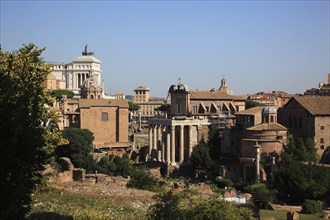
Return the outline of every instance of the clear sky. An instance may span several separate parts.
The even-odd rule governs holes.
[[[225,74],[229,87],[238,95],[263,91],[281,90],[291,93],[303,93],[307,88],[317,87],[319,82],[327,81],[327,74],[330,73],[329,25],[329,0],[323,1],[181,1],[47,1],[1,1],[0,18],[0,32],[2,49],[7,51],[16,50],[26,43],[32,42],[38,46],[47,48],[43,55],[45,61],[60,62],[70,62],[81,54],[86,43],[90,51],[95,51],[95,57],[102,61],[102,77],[105,82],[105,91],[109,94],[110,84],[112,93],[121,92],[132,94],[135,87],[143,85],[151,89],[151,96],[166,97],[169,86],[178,83],[178,78],[192,90],[206,90],[219,87],[221,78]]]

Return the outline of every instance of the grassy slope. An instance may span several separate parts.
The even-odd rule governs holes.
[[[261,220],[263,217],[272,216],[277,220],[286,220],[287,218],[287,212],[285,211],[280,211],[264,210],[260,210],[260,214]],[[315,215],[299,214],[299,219],[302,220],[321,220],[322,218],[318,216]]]
[[[53,189],[46,191],[40,191],[36,193],[33,197],[33,201],[32,210],[30,215],[30,219],[46,219],[51,220],[50,216],[56,216],[59,220],[58,216],[64,219],[66,219],[62,217],[73,217],[68,219],[115,219],[146,219],[145,213],[142,210],[124,207],[112,204],[110,198],[103,196],[92,196],[85,194],[77,194],[70,192],[65,191],[58,189]],[[57,213],[55,214],[51,214],[49,213]]]

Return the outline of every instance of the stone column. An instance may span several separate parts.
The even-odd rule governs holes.
[[[176,160],[175,162],[175,126],[171,126],[171,163],[174,164],[175,164]]]
[[[166,137],[166,162],[169,164],[171,161],[170,156],[171,148],[170,150],[171,144],[171,135],[170,128],[171,127],[167,126]]]
[[[189,125],[189,144],[188,142],[189,148],[189,158],[192,152],[192,125]]]
[[[153,143],[152,130],[153,129],[151,123],[149,126],[149,158],[151,156],[152,148]]]
[[[180,153],[179,157],[180,156],[179,158],[181,164],[184,160],[184,127],[182,124],[180,127]]]
[[[157,131],[157,160],[160,161],[161,161],[161,159],[162,151],[161,153],[162,147],[162,129],[161,125],[159,125]]]
[[[255,174],[256,172],[255,181],[256,183],[260,182],[260,145],[259,147],[258,142],[256,142],[256,145],[254,145],[255,150],[256,154],[256,159],[255,163],[256,161],[255,168]]]
[[[165,162],[165,148],[166,148],[165,143],[162,138],[162,142],[160,143],[162,143],[161,156],[161,161],[164,162]]]
[[[154,142],[152,146],[152,151],[155,152],[153,151],[157,150],[157,125],[154,125],[154,130],[153,134],[154,132],[153,140]],[[155,154],[154,156],[156,156]]]

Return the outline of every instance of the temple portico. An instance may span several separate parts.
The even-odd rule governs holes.
[[[197,145],[199,140],[203,137],[203,126],[208,126],[209,124],[208,120],[202,119],[194,119],[186,117],[180,118],[166,119],[158,118],[154,118],[149,121],[149,159],[164,162],[172,165],[181,164],[188,161],[190,157],[193,148]]]

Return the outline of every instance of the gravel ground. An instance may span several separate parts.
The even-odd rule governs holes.
[[[133,189],[120,186],[119,188],[116,184],[104,184],[100,183],[96,184],[88,184],[80,182],[69,182],[67,183],[55,183],[53,186],[62,190],[74,193],[85,194],[92,197],[101,197],[106,199],[110,201],[115,204],[126,207],[130,207],[139,209],[143,210],[147,210],[151,205],[155,203],[155,200],[151,197],[153,197],[154,193],[149,191],[143,190]]]

